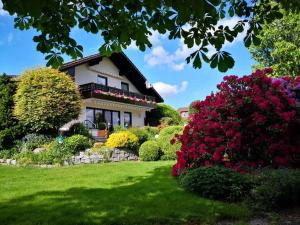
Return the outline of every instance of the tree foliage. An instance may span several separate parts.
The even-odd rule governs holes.
[[[26,71],[21,75],[17,91],[15,95],[15,106],[14,113],[21,122],[30,130],[35,132],[58,131],[56,130],[73,119],[76,119],[79,115],[81,107],[80,95],[77,87],[73,80],[66,74],[55,69],[44,68],[35,69]]]
[[[167,119],[169,124],[167,125],[179,125],[183,123],[183,121],[179,114],[175,109],[168,105],[162,103],[157,105],[157,108],[153,109],[148,115],[148,121],[151,126],[157,126],[161,123],[162,119]]]
[[[271,0],[250,1],[242,0],[168,0],[164,1],[154,0],[149,1],[115,0],[110,1],[100,0],[74,0],[70,1],[60,0],[40,0],[38,5],[35,0],[20,1],[16,0],[3,0],[3,6],[11,15],[15,15],[15,27],[22,30],[33,28],[40,32],[33,39],[37,44],[37,50],[43,53],[47,53],[48,64],[57,67],[63,62],[62,54],[67,54],[73,58],[82,57],[83,48],[71,35],[71,30],[76,27],[90,33],[101,33],[105,43],[98,49],[102,55],[109,55],[113,52],[118,52],[127,47],[134,41],[140,50],[144,51],[148,47],[152,46],[149,40],[152,31],[157,31],[162,34],[168,33],[169,39],[182,39],[187,46],[196,50],[186,59],[188,63],[192,60],[194,68],[201,68],[203,62],[209,63],[212,68],[218,68],[223,73],[234,66],[234,60],[229,52],[221,50],[224,42],[232,42],[242,31],[247,30],[247,34],[244,40],[245,46],[249,47],[252,43],[259,44],[258,34],[262,24],[271,22],[276,18],[282,17],[277,4],[271,4]],[[226,17],[239,17],[240,19],[232,29],[219,23]],[[300,9],[299,4],[296,0],[293,4],[285,0],[276,0],[287,8]],[[207,50],[212,47],[215,51],[213,55],[209,55]]]
[[[0,150],[6,149],[11,147],[13,143],[16,138],[21,136],[23,132],[22,131],[17,119],[13,116],[13,109],[14,105],[13,96],[15,94],[17,85],[15,81],[11,78],[5,75],[5,74],[0,76]]]
[[[274,72],[273,72],[272,76],[289,75],[294,77],[300,74],[300,13],[286,12],[282,10],[284,16],[280,19],[274,20],[272,23],[264,25],[262,30],[258,37],[262,40],[259,46],[251,46],[250,51],[252,53],[253,57],[259,64],[254,66],[254,68],[259,68],[272,67]]]

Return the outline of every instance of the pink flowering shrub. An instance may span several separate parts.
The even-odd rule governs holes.
[[[194,106],[197,112],[190,117],[189,124],[186,126],[182,135],[175,137],[180,141],[182,145],[179,151],[177,151],[177,162],[173,167],[173,175],[176,176],[186,169],[220,164],[238,171],[245,171],[249,168],[255,168],[268,166],[279,167],[284,167],[293,166],[300,167],[300,137],[298,133],[300,128],[299,115],[299,107],[300,76],[295,79],[287,78],[274,79],[267,76],[272,69],[268,68],[264,70],[259,70],[251,75],[242,77],[232,76],[226,76],[223,81],[218,86],[219,92],[206,97],[204,101],[197,102]]]

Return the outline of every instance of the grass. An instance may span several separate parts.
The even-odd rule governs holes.
[[[0,223],[8,225],[13,224],[65,224],[156,224],[214,224],[219,220],[235,220],[244,221],[249,218],[249,211],[242,206],[204,199],[182,190],[178,185],[176,180],[170,174],[171,167],[174,162],[159,161],[161,162],[134,162],[114,163],[54,168],[24,168],[20,167],[0,166]]]

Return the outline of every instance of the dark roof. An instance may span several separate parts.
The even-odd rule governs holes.
[[[182,108],[178,108],[177,111],[180,112],[187,112],[188,111],[188,107],[180,107]]]
[[[157,102],[161,102],[165,101],[163,99],[153,87],[149,88],[147,88],[145,82],[147,81],[145,77],[143,75],[131,61],[123,52],[119,52],[121,53],[113,53],[109,58],[118,68],[120,71],[120,75],[125,75],[135,86],[140,92],[146,95],[152,96],[155,97]],[[91,64],[97,63],[102,60],[102,58],[100,54],[95,54],[90,56],[89,56],[73,61],[63,64],[60,69],[63,71],[67,70],[73,67],[86,63],[93,63]]]

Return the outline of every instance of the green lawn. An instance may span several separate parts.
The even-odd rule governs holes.
[[[90,224],[187,224],[213,224],[218,220],[235,220],[244,221],[249,218],[249,211],[241,206],[204,199],[184,191],[179,187],[176,180],[170,174],[171,165],[175,162],[130,162],[89,165],[55,168],[27,168],[0,166],[0,224],[6,225],[13,224]]]

